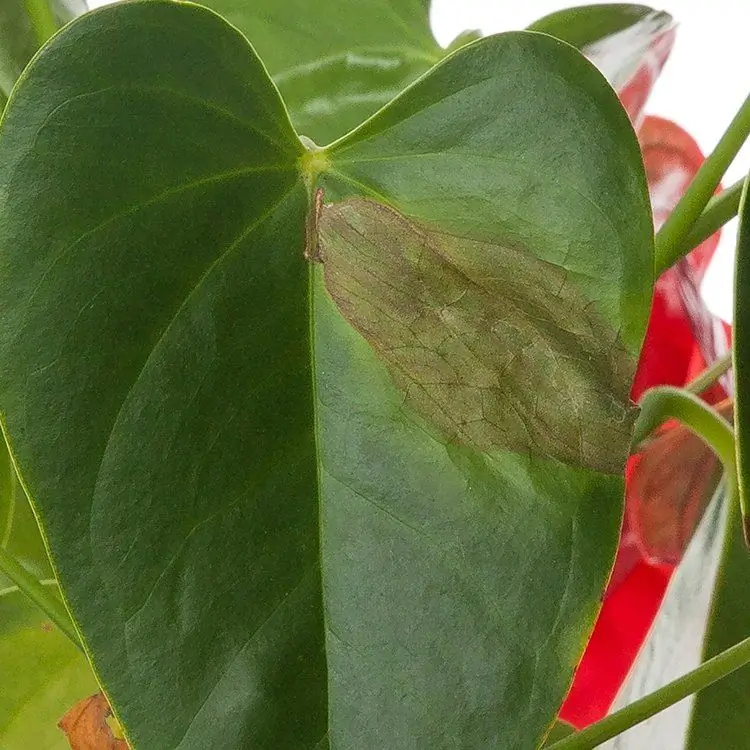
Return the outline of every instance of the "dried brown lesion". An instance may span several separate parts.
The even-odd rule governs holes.
[[[106,697],[100,692],[81,701],[72,707],[62,718],[58,723],[58,727],[64,732],[72,750],[128,750],[128,745],[126,741],[115,736],[109,721],[113,715]]]
[[[484,452],[507,450],[551,458],[599,471],[620,473],[628,451],[634,413],[629,403],[629,389],[635,362],[622,344],[617,332],[597,314],[595,306],[567,281],[565,270],[537,258],[521,248],[510,248],[429,231],[390,208],[370,200],[357,198],[324,207],[318,218],[326,288],[345,318],[370,344],[389,369],[408,406],[453,441],[464,443]]]
[[[324,189],[320,187],[315,190],[312,204],[306,220],[305,243],[305,248],[303,252],[304,257],[307,261],[317,263],[323,263],[323,257],[319,237],[319,232],[320,222],[324,201]]]

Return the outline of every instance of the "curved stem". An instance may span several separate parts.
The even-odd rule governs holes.
[[[748,638],[709,660],[694,670],[652,693],[575,734],[561,740],[550,746],[548,750],[589,750],[616,736],[737,670],[750,662],[750,638]]]
[[[695,222],[691,231],[684,241],[675,247],[675,252],[681,257],[687,254],[711,236],[725,224],[737,215],[745,179],[743,178],[709,200],[704,211]]]
[[[42,46],[58,29],[58,25],[50,6],[47,0],[24,0],[27,13],[31,21],[39,46]]]
[[[0,547],[0,572],[13,582],[23,594],[45,613],[54,624],[80,649],[81,645],[79,639],[61,602],[52,594],[12,556],[4,548]]]
[[[697,395],[705,391],[711,386],[732,367],[732,353],[729,352],[722,357],[718,359],[713,363],[703,372],[686,386],[686,390]]]
[[[714,150],[703,163],[689,187],[670,216],[658,232],[655,239],[655,270],[657,276],[676,262],[685,254],[684,248],[685,242],[720,182],[723,175],[750,133],[750,96],[744,102]]]
[[[677,419],[702,439],[714,452],[723,464],[726,476],[726,490],[729,498],[738,497],[742,516],[743,528],[749,547],[750,541],[747,537],[750,529],[750,516],[745,498],[739,491],[739,486],[733,428],[713,409],[696,395],[690,391],[668,386],[663,386],[648,390],[639,403],[641,410],[635,424],[632,445],[637,446],[664,422],[671,418]]]

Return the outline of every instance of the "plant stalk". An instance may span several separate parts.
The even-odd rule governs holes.
[[[703,440],[714,452],[721,461],[725,470],[727,498],[738,497],[742,516],[743,531],[747,545],[750,547],[750,514],[747,507],[747,501],[739,490],[738,474],[733,427],[713,409],[693,392],[669,386],[662,386],[648,390],[639,403],[641,411],[635,424],[632,445],[637,446],[662,424],[670,418],[677,419]]]
[[[732,353],[730,352],[714,362],[703,372],[686,386],[686,390],[694,394],[699,395],[710,387],[723,375],[732,367]]]
[[[24,595],[45,613],[50,620],[81,650],[81,645],[78,636],[62,603],[32,575],[11,555],[4,548],[0,547],[0,572],[13,582]]]
[[[33,28],[38,43],[40,47],[58,30],[58,25],[50,6],[48,0],[24,0],[25,7]]]
[[[703,213],[699,216],[687,238],[674,250],[682,257],[698,246],[712,235],[725,224],[737,215],[745,179],[743,178],[709,200]]]
[[[712,658],[694,670],[652,693],[592,725],[551,745],[547,750],[589,750],[601,744],[732,673],[750,662],[750,637]]]
[[[701,166],[692,182],[674,210],[657,233],[655,240],[655,271],[657,277],[686,254],[685,246],[686,241],[719,184],[726,170],[750,134],[750,95],[745,100],[716,147]]]

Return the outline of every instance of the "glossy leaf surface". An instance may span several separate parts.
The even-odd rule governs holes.
[[[340,738],[342,746],[356,746],[352,737],[388,747],[409,736],[404,714],[429,706],[430,745],[441,742],[440,724],[455,727],[471,746],[524,747],[544,734],[543,715],[555,715],[598,607],[598,599],[613,557],[621,509],[622,477],[587,471],[578,464],[538,458],[517,443],[518,453],[496,449],[478,455],[468,446],[452,441],[410,408],[368,339],[337,326],[335,336],[317,325],[318,388],[322,434],[342,434],[340,454],[324,451],[322,476],[328,511],[323,539],[323,561],[330,635],[327,640],[329,665],[344,665],[359,678],[339,679],[335,670],[330,687],[332,706],[346,706],[352,724]],[[648,312],[650,218],[638,151],[630,126],[612,91],[593,68],[568,47],[538,35],[508,34],[477,41],[444,61],[378,115],[332,148],[324,188],[339,197],[360,195],[393,208],[423,230],[454,236],[458,245],[486,242],[524,251],[564,272],[566,283],[592,305],[634,363]],[[426,623],[439,622],[461,634],[476,631],[477,663],[462,647],[434,658]],[[441,679],[458,690],[465,674],[493,707],[487,716],[479,703],[461,706],[437,693]],[[367,666],[379,652],[384,660],[395,636],[401,644],[391,673],[375,675]],[[402,594],[394,608],[383,608],[385,582],[367,572],[385,569]],[[413,684],[408,701],[388,698],[389,726],[380,721],[382,704],[358,700],[360,695],[400,696]],[[423,591],[444,590],[446,580],[457,581],[443,608],[427,607]],[[354,360],[360,363],[342,385],[330,376],[334,363]],[[335,302],[318,287],[318,319],[330,321]],[[480,665],[491,660],[515,689],[498,693],[496,678]],[[390,466],[384,487],[375,483],[373,456]],[[336,590],[326,574],[335,563],[348,573]],[[486,598],[504,604],[478,615],[472,603]],[[571,162],[554,146],[563,141],[584,160]],[[355,579],[369,581],[352,606],[349,600]],[[485,262],[507,271],[502,253],[490,253]],[[363,263],[364,269],[383,279],[383,263]],[[519,275],[513,303],[524,297],[524,279]],[[618,197],[630,195],[627,223]],[[592,132],[613,134],[593,146]],[[575,403],[567,403],[564,415],[575,420]],[[371,643],[372,628],[390,636]],[[326,267],[325,208],[322,253]],[[412,571],[419,571],[420,586],[415,590]],[[356,380],[366,378],[370,386],[357,388]],[[411,471],[424,478],[416,486]]]
[[[281,4],[273,0],[208,0],[207,4],[240,29],[254,46],[281,92],[297,131],[322,144],[330,142],[356,126],[389,101],[442,56],[442,50],[432,36],[429,24],[429,0],[326,0],[322,3],[297,0]]]
[[[323,748],[439,747],[456,738],[466,748],[527,748],[540,743],[556,713],[594,619],[614,553],[622,509],[622,471],[608,458],[605,472],[541,449],[457,442],[407,403],[380,353],[350,324],[325,282],[325,266],[305,262],[308,201],[303,176],[321,168],[327,195],[374,198],[425,230],[454,236],[458,253],[481,245],[484,267],[504,260],[489,245],[529,254],[532,264],[549,263],[563,301],[581,300],[632,372],[648,314],[652,237],[645,181],[635,137],[609,85],[577,52],[543,35],[511,34],[485,39],[455,54],[328,154],[305,152],[259,59],[237,32],[205,8],[157,1],[110,6],[74,23],[37,58],[9,105],[0,139],[0,237],[11,282],[0,293],[8,313],[0,329],[0,405],[24,480],[45,526],[62,585],[113,708],[136,747]],[[610,452],[624,461],[629,439],[613,419]],[[602,418],[598,405],[586,412],[574,397],[563,407],[571,419]],[[623,414],[627,402],[614,387],[609,395]],[[326,207],[321,218],[320,246],[327,248]]]
[[[42,514],[63,586],[107,692],[135,744],[147,747],[315,746],[325,730],[325,694],[316,545],[317,526],[306,312],[306,269],[301,257],[306,198],[295,166],[301,147],[262,65],[239,34],[206,8],[158,2],[125,4],[93,12],[69,27],[39,58],[8,110],[1,139],[3,218],[26,216],[27,229],[4,219],[2,247],[19,249],[9,263],[18,282],[2,322],[2,405],[27,487]],[[34,351],[40,356],[21,383],[10,374]],[[67,57],[68,44],[81,53]]]

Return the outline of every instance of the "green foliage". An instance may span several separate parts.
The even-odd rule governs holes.
[[[391,99],[442,57],[443,51],[432,37],[428,17],[429,3],[425,0],[358,0],[326,0],[324,5],[304,0],[280,3],[275,0],[208,0],[205,4],[218,12],[245,34],[261,58],[281,93],[297,131],[320,143],[328,143],[358,125]]]
[[[572,49],[542,35],[510,34],[485,39],[453,54],[366,124],[323,152],[303,147],[259,58],[235,30],[204,8],[156,1],[115,6],[89,14],[56,37],[27,71],[9,106],[0,137],[0,239],[8,269],[0,331],[0,404],[25,483],[45,528],[63,590],[101,680],[130,740],[141,747],[437,747],[454,737],[465,747],[526,748],[541,740],[554,717],[585,643],[613,557],[621,514],[627,380],[637,356],[648,314],[652,266],[650,216],[640,155],[626,117],[605,80]],[[431,416],[404,399],[381,354],[347,320],[324,285],[322,269],[304,260],[311,186],[318,172],[327,198],[364,196],[397,210],[419,231],[451,236],[452,252],[474,252],[476,268],[512,272],[494,291],[523,308],[533,300],[531,270],[549,266],[567,326],[595,320],[603,337],[581,383],[604,398],[566,407],[573,418],[611,424],[607,461],[543,444],[450,440]],[[509,378],[509,397],[525,400],[557,376],[553,358],[530,379]],[[285,66],[281,47],[267,62],[273,74]],[[559,336],[550,317],[534,324]],[[519,418],[499,414],[501,431]],[[363,280],[370,295],[381,287]]]
[[[734,421],[735,425],[739,490],[741,496],[747,503],[750,499],[750,405],[748,401],[750,397],[750,306],[747,302],[750,297],[750,219],[748,215],[750,208],[747,198],[748,182],[746,181],[739,208],[740,223],[738,233],[735,275],[733,359],[736,392]],[[750,538],[750,528],[746,528],[745,533],[746,538]]]
[[[750,635],[750,610],[747,605],[747,584],[750,573],[750,559],[746,542],[748,533],[747,522],[741,515],[735,497],[727,511],[728,515],[703,651],[705,659],[714,656]],[[734,422],[740,492],[746,503],[750,496],[750,407],[747,402],[750,395],[750,212],[745,188],[740,206],[735,275],[735,295],[733,341],[735,396]],[[714,687],[696,696],[686,746],[691,750],[711,750],[717,746],[748,747],[747,715],[737,707],[744,705],[750,686],[750,671],[746,668],[730,676]],[[743,522],[745,526],[745,536],[743,540]]]
[[[743,533],[743,521],[736,495],[734,484],[725,477],[723,486],[706,514],[671,582],[650,637],[645,644],[620,698],[621,704],[629,704],[723,652],[750,636],[750,615],[747,605],[747,582],[750,575],[750,559]],[[618,750],[663,746],[693,750],[711,750],[716,747],[748,748],[747,716],[739,708],[744,705],[750,686],[750,675],[746,666],[645,724],[621,735],[612,746]],[[750,488],[747,452],[750,411],[747,404],[750,352],[748,296],[750,292],[750,233],[748,229],[748,204],[743,193],[736,258],[733,348],[735,397],[734,410],[734,433],[740,493],[747,499]]]
[[[671,16],[663,12],[656,12],[648,6],[633,4],[606,3],[606,4],[573,7],[551,13],[529,26],[529,30],[547,33],[580,49],[596,44],[605,38],[623,32],[639,35],[647,31],[653,32],[654,28],[665,27],[671,23]],[[654,26],[644,24],[644,21],[651,21]]]
[[[68,745],[54,723],[71,705],[98,688],[84,655],[9,581],[0,574],[0,663],[2,667],[2,688],[0,692],[0,746],[5,750],[25,750],[38,747],[53,750],[64,750]],[[57,596],[54,578],[29,504],[15,477],[4,443],[0,443],[2,462],[0,466],[0,547],[21,562],[28,571],[39,578],[49,587],[51,596]]]
[[[632,108],[631,117],[644,103],[643,96],[648,94],[649,87],[659,70],[653,68],[666,58],[665,52],[671,45],[671,32],[675,25],[671,16],[642,5],[608,3],[570,8],[553,13],[532,24],[528,29],[550,34],[579,48],[600,70],[620,93],[630,83],[636,83],[636,90],[627,96],[626,107]],[[650,56],[650,65],[642,66]]]
[[[0,5],[0,110],[20,73],[36,51],[39,45],[39,39],[32,20],[27,11],[26,0],[4,0]],[[56,0],[50,7],[53,18],[60,26],[85,11],[86,7],[84,0]]]
[[[562,721],[556,721],[547,737],[544,747],[551,745],[556,742],[575,733],[574,727]]]
[[[750,635],[750,612],[747,605],[747,582],[750,575],[750,557],[743,538],[739,508],[735,497],[727,509],[726,525],[717,578],[715,582],[711,608],[702,650],[702,661],[719,654]],[[745,703],[750,687],[750,673],[746,667],[727,677],[717,684],[695,696],[685,747],[688,750],[713,750],[718,747],[748,748],[747,715],[737,708]]]

